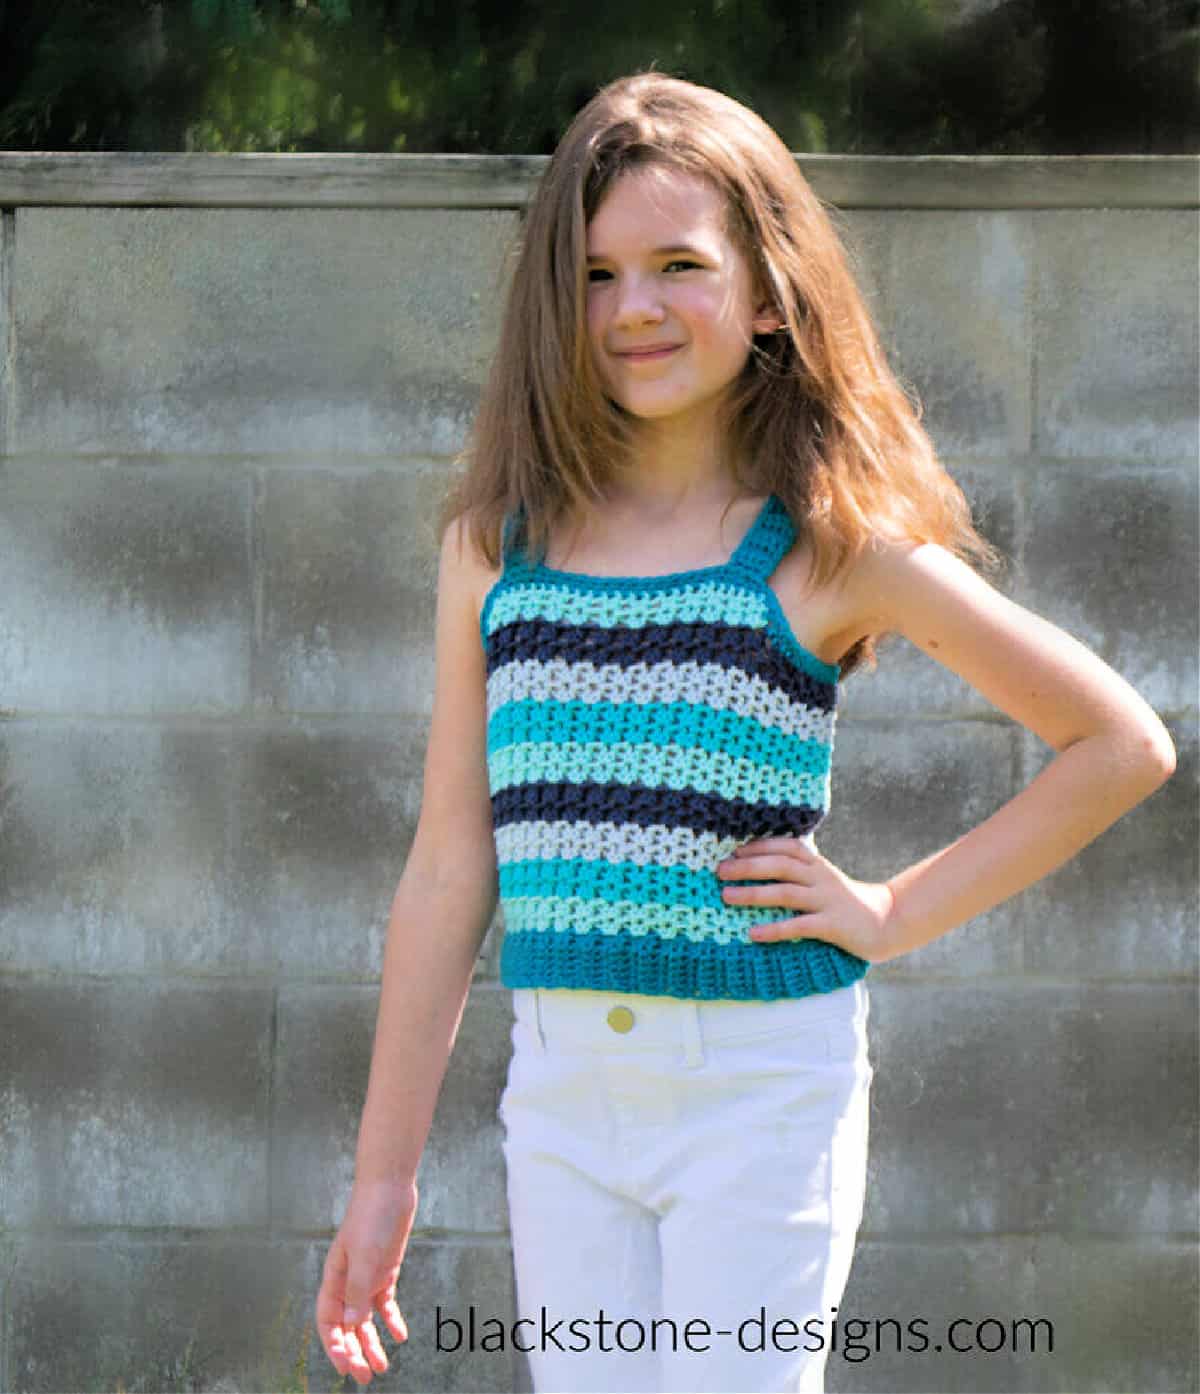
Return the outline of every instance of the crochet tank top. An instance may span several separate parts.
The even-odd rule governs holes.
[[[489,591],[479,616],[487,673],[487,761],[504,928],[499,974],[505,986],[590,989],[705,999],[775,999],[830,991],[864,976],[869,963],[826,941],[801,938],[760,944],[747,937],[750,926],[793,917],[787,907],[725,903],[723,885],[715,869],[739,844],[771,835],[807,840],[829,811],[831,762],[840,666],[824,663],[797,642],[767,579],[793,544],[796,533],[782,502],[772,494],[727,564],[651,577],[596,577],[532,564],[512,542],[517,519],[506,521],[503,572]]]

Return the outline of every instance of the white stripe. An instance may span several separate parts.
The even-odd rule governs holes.
[[[713,870],[743,842],[758,838],[719,837],[711,832],[697,833],[691,829],[657,824],[648,825],[536,820],[509,824],[494,830],[498,859],[505,864],[527,860],[559,858],[626,862],[641,866],[685,867],[695,871]],[[797,840],[816,852],[814,835],[810,832]]]
[[[790,697],[780,689],[739,668],[710,663],[664,661],[656,664],[598,664],[560,659],[547,660],[519,660],[496,667],[487,682],[487,703],[489,720],[503,704],[524,699],[645,704],[652,702],[686,701],[749,717],[766,726],[787,734],[832,745],[837,709],[826,711]]]

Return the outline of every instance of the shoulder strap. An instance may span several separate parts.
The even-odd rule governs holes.
[[[513,567],[519,565],[522,557],[522,549],[516,540],[518,529],[524,515],[523,509],[519,506],[505,517],[502,532],[502,547],[503,571],[507,572]]]
[[[755,521],[741,541],[729,564],[743,573],[765,582],[795,542],[796,532],[787,510],[773,492],[767,499]]]

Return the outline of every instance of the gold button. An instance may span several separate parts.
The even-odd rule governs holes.
[[[607,1016],[607,1022],[614,1031],[621,1033],[628,1033],[634,1025],[634,1014],[627,1006],[616,1006],[610,1010]]]

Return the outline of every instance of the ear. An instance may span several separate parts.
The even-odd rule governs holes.
[[[760,306],[753,323],[753,331],[756,335],[763,334],[772,334],[783,328],[783,317],[775,306],[768,304]]]

